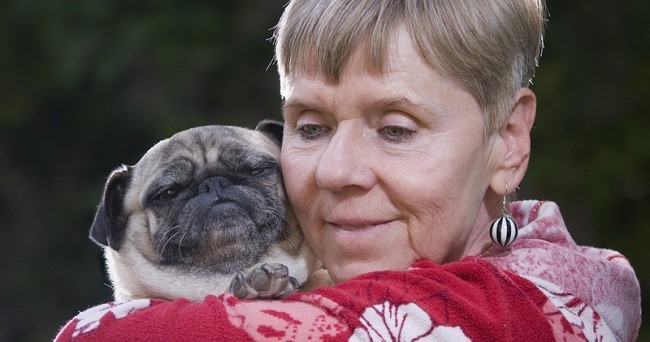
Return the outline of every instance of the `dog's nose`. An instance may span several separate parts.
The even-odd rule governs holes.
[[[228,178],[218,176],[215,177],[209,178],[200,183],[197,189],[197,194],[210,193],[215,195],[220,196],[224,188],[225,188],[233,184]]]

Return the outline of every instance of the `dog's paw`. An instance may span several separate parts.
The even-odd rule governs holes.
[[[270,264],[266,263],[255,266],[249,270],[247,274],[238,273],[232,281],[229,288],[229,292],[241,299],[268,298],[281,298],[295,292],[299,286],[298,280],[289,275],[288,267],[279,263],[274,263]]]

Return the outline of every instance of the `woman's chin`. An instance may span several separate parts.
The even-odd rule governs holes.
[[[349,261],[341,263],[335,264],[327,267],[330,277],[335,284],[369,273],[377,271],[396,270],[405,270],[411,265],[395,265],[364,261]]]

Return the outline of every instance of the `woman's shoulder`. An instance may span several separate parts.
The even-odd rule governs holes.
[[[559,307],[567,308],[565,314],[580,315],[587,321],[604,321],[620,339],[627,340],[634,336],[640,324],[640,289],[638,280],[633,269],[627,259],[620,253],[607,249],[578,245],[571,236],[557,204],[546,201],[524,201],[511,203],[512,216],[520,225],[518,238],[509,248],[493,247],[481,255],[482,259],[507,272],[515,274],[531,281]],[[595,320],[588,315],[599,316]]]

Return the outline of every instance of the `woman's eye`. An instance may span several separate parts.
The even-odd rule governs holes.
[[[308,140],[312,140],[317,138],[326,133],[330,129],[325,126],[320,125],[316,124],[306,124],[298,127],[298,131],[301,137]]]
[[[392,142],[401,142],[409,139],[416,133],[413,130],[398,126],[385,126],[380,129],[379,132],[382,136],[385,139]]]

